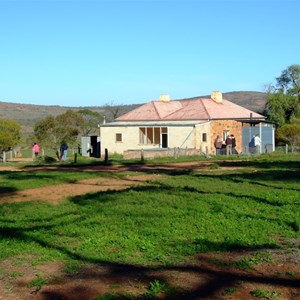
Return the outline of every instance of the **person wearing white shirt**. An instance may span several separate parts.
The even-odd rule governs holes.
[[[254,145],[256,149],[256,153],[259,154],[260,152],[261,144],[261,140],[258,134],[257,133],[254,139]]]

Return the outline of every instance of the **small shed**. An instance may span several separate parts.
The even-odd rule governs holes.
[[[261,144],[260,153],[269,153],[275,151],[275,125],[273,122],[262,120],[255,120],[251,119],[247,120],[242,120],[242,141],[243,153],[254,153],[256,148],[252,144],[253,137],[258,134],[261,139]]]
[[[101,157],[100,149],[100,137],[98,136],[82,136],[81,139],[81,155],[87,157]]]

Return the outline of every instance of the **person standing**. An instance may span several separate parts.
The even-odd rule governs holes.
[[[60,148],[61,155],[61,159],[62,161],[66,161],[67,155],[68,146],[66,142],[64,141],[63,141]]]
[[[215,140],[214,145],[216,149],[216,155],[220,155],[221,153],[222,144],[222,140],[218,134]]]
[[[255,148],[255,144],[254,139],[255,141],[255,136],[254,134],[249,143],[249,152],[251,153],[255,153],[256,149]]]
[[[232,154],[237,154],[236,147],[236,140],[234,135],[232,134],[231,133],[232,148]]]
[[[230,135],[228,135],[225,142],[226,144],[226,154],[227,156],[232,155],[232,140]]]
[[[261,138],[260,140],[259,134],[256,134],[254,138],[254,145],[256,150],[256,154],[260,154],[261,142]]]
[[[36,143],[33,144],[33,148],[34,158],[35,158],[39,155],[40,149],[39,145]]]

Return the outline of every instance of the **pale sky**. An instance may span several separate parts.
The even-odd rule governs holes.
[[[137,0],[133,1],[119,0],[104,1],[56,0],[50,1],[0,0],[0,101],[30,104],[72,106],[101,106],[109,103],[117,105],[142,103],[159,99],[160,94],[169,94],[172,100],[207,95],[216,89],[222,92],[241,91],[265,91],[265,86],[274,82],[284,69],[293,64],[300,64],[300,17],[300,0],[193,0]]]

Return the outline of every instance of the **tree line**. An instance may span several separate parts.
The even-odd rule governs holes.
[[[278,142],[287,142],[291,146],[293,151],[295,147],[300,145],[300,65],[294,64],[283,70],[280,76],[276,78],[276,82],[268,86],[268,94],[265,112],[268,120],[275,122],[277,127],[276,136]]]
[[[67,110],[65,113],[55,116],[50,115],[43,119],[36,122],[34,126],[33,134],[27,138],[27,144],[32,144],[36,142],[42,147],[48,149],[52,149],[56,151],[59,149],[62,142],[67,142],[72,147],[76,146],[80,143],[79,138],[81,136],[87,136],[96,129],[101,122],[103,122],[103,116],[99,113],[86,109],[77,111]],[[0,152],[9,150],[21,144],[21,126],[15,121],[7,119],[0,119]]]

